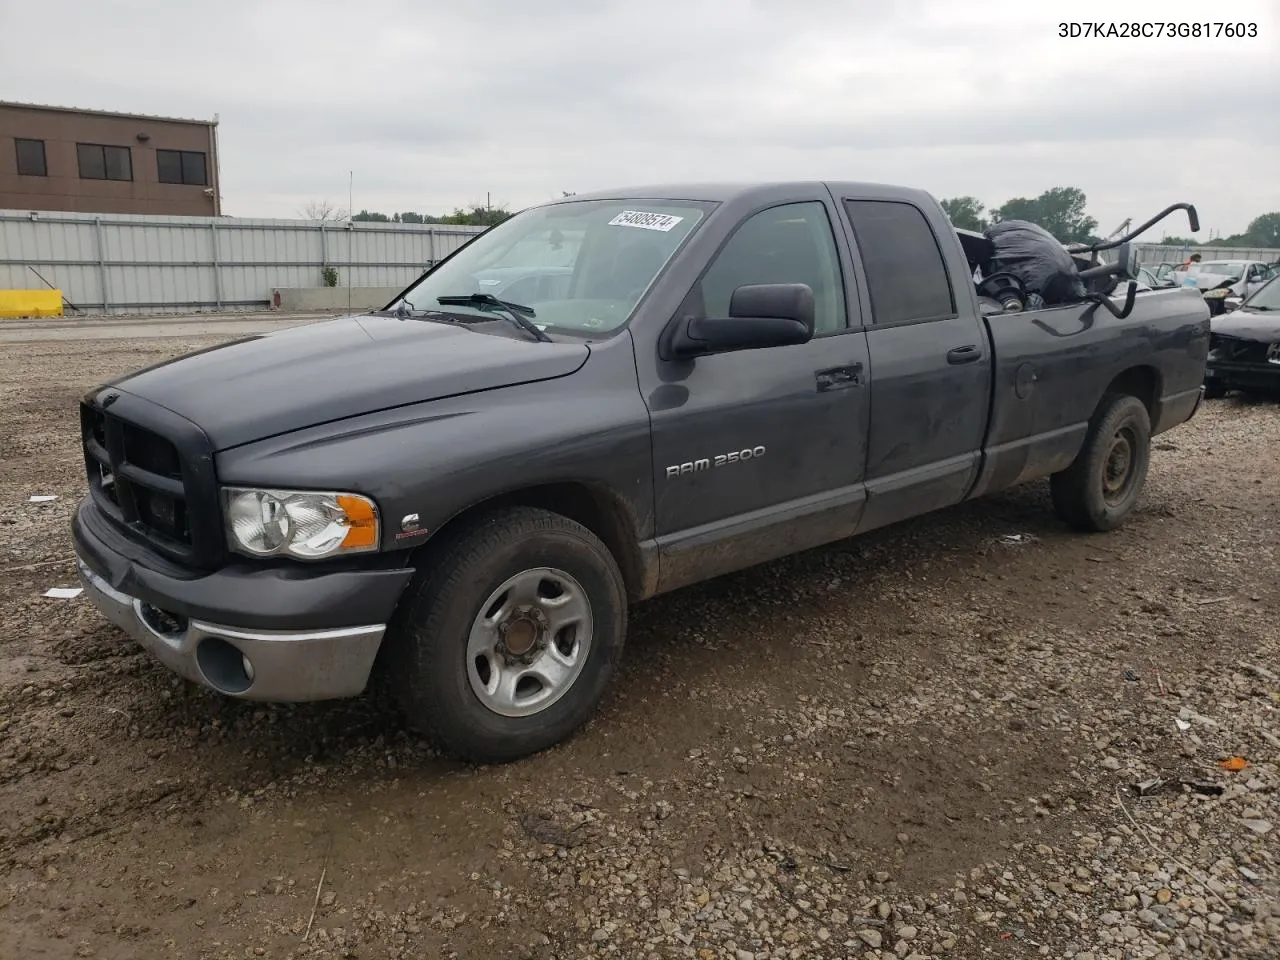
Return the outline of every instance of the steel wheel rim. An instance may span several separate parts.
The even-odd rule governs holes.
[[[591,605],[581,584],[565,571],[542,566],[517,573],[495,589],[481,606],[468,635],[466,669],[472,691],[488,710],[505,717],[525,717],[540,713],[561,699],[578,679],[589,655],[593,636]]]
[[[1102,491],[1104,499],[1110,504],[1114,504],[1124,499],[1131,487],[1136,470],[1136,439],[1129,428],[1122,428],[1113,435],[1102,468]]]

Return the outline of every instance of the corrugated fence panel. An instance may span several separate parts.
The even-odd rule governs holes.
[[[1181,263],[1192,253],[1199,253],[1203,260],[1257,260],[1265,262],[1280,262],[1280,249],[1258,248],[1243,248],[1212,246],[1192,246],[1149,244],[1134,244],[1139,252],[1139,261],[1145,264],[1157,264],[1166,262]]]
[[[212,218],[41,213],[34,218],[25,211],[0,211],[0,287],[33,288],[46,286],[35,271],[82,312],[134,313],[257,308],[268,306],[273,288],[321,286],[323,266],[333,266],[343,286],[407,286],[432,262],[442,258],[479,233],[483,228],[433,225]]]

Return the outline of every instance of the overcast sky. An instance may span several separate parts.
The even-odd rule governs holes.
[[[355,209],[441,212],[486,198],[515,209],[573,191],[669,180],[824,178],[885,181],[921,187],[940,197],[973,194],[989,206],[1063,184],[1081,187],[1104,231],[1182,199],[1197,203],[1205,231],[1238,232],[1257,214],[1280,209],[1280,1],[1234,0],[1228,4],[1142,0],[1045,4],[1029,0],[481,0],[346,0],[222,0],[217,5],[148,0],[90,3],[80,0],[0,1],[0,99],[201,118],[219,114],[224,213],[291,218],[312,199],[347,205],[349,171],[353,171]],[[1258,26],[1255,39],[1062,39],[1061,20],[1198,21],[1224,17]]]

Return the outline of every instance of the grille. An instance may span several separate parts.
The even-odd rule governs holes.
[[[200,530],[193,531],[191,506],[199,506],[192,497],[178,445],[158,432],[84,402],[81,406],[82,437],[91,496],[98,508],[121,529],[173,559],[194,562],[201,560]]]
[[[1211,335],[1210,350],[1216,350],[1221,360],[1230,362],[1247,363],[1267,363],[1267,357],[1268,345],[1257,341],[1243,340],[1225,336]]]

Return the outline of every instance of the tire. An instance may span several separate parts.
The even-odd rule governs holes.
[[[1207,378],[1204,382],[1205,390],[1204,399],[1219,399],[1226,396],[1228,389],[1226,385],[1220,380],[1212,378]]]
[[[1055,510],[1060,518],[1075,529],[1090,532],[1104,532],[1116,529],[1123,524],[1140,499],[1149,468],[1151,425],[1146,406],[1134,396],[1107,394],[1095,413],[1081,450],[1069,467],[1051,477],[1051,492]]]
[[[590,717],[614,672],[623,647],[627,625],[627,593],[617,563],[605,545],[583,525],[541,509],[514,506],[479,516],[425,549],[425,560],[393,619],[388,662],[393,693],[409,724],[464,760],[481,763],[503,763],[537,753],[566,738]],[[483,613],[497,611],[487,628],[479,624]]]

